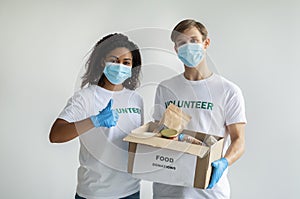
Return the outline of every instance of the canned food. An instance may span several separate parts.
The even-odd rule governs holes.
[[[178,134],[178,132],[174,129],[165,129],[160,132],[162,136],[162,137],[169,138],[173,138],[177,136]]]

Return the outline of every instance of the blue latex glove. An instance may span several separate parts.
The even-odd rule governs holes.
[[[212,174],[209,185],[208,185],[207,189],[210,189],[218,182],[226,168],[228,167],[228,162],[226,158],[222,158],[220,159],[213,162],[212,162],[211,166],[212,164]]]
[[[109,128],[116,125],[117,121],[119,117],[117,112],[116,111],[111,109],[113,103],[113,99],[111,99],[106,107],[101,111],[100,111],[98,115],[93,116],[92,115],[90,119],[95,127],[105,127]]]

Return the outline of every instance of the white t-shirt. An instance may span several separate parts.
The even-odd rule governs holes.
[[[94,128],[80,135],[80,155],[79,153],[80,166],[78,170],[78,178],[77,193],[81,196],[89,199],[110,198],[118,198],[128,196],[140,190],[140,180],[134,178],[127,173],[128,153],[128,143],[121,140],[132,130],[143,124],[143,100],[136,92],[126,89],[119,91],[110,91],[96,85],[92,85],[77,92],[69,100],[66,106],[58,117],[69,122],[76,122],[90,117],[99,113],[102,109],[106,107],[110,99],[113,99],[112,109],[116,110],[119,114],[119,118],[116,126],[109,128],[104,127]]]
[[[154,119],[159,121],[168,105],[172,103],[181,108],[186,113],[193,117],[185,129],[202,132],[205,133],[225,137],[225,142],[223,152],[224,155],[230,143],[230,138],[225,126],[236,123],[246,123],[245,108],[243,96],[239,87],[219,75],[215,74],[203,80],[195,81],[190,81],[186,79],[183,74],[183,73],[170,79],[166,80],[159,84],[156,91],[154,114],[153,115]],[[226,170],[217,184],[211,189],[198,189],[187,187],[174,186],[157,183],[153,183],[153,190],[154,198],[194,198],[226,199],[230,197],[230,189],[227,177],[228,170]]]

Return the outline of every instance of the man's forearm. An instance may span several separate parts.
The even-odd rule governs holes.
[[[227,160],[229,164],[230,165],[231,165],[239,159],[243,154],[245,150],[245,138],[244,134],[245,124],[241,123],[240,124],[236,124],[230,125],[227,127],[231,138],[231,143],[229,147],[226,152],[225,156],[224,156]]]

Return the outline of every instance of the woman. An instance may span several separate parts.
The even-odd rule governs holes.
[[[52,126],[49,138],[52,143],[59,143],[66,142],[80,136],[80,166],[78,170],[78,178],[77,191],[75,199],[122,198],[130,199],[139,197],[140,182],[127,173],[127,161],[128,155],[127,151],[128,145],[121,140],[132,130],[143,124],[143,102],[141,97],[134,91],[139,85],[139,76],[141,68],[141,57],[138,47],[124,35],[115,33],[104,37],[96,44],[86,64],[87,70],[83,77],[82,85],[82,89],[74,94],[69,100],[66,106]]]

